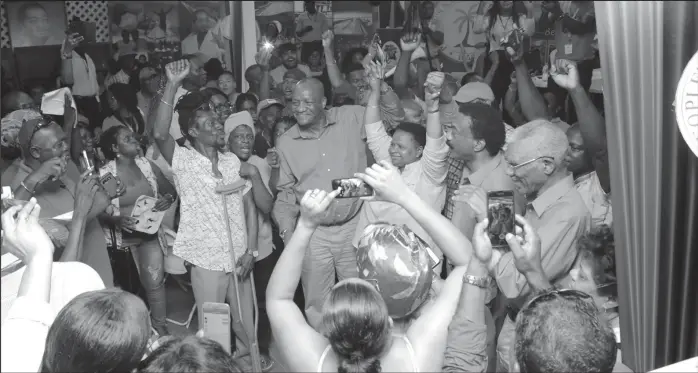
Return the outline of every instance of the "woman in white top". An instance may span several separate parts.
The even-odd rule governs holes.
[[[346,279],[335,285],[328,296],[323,310],[322,327],[318,332],[308,325],[293,299],[302,269],[302,261],[308,242],[338,191],[328,193],[318,190],[308,191],[300,202],[301,212],[297,227],[275,268],[267,289],[267,308],[274,336],[288,371],[390,372],[441,371],[449,324],[456,310],[464,284],[463,275],[467,273],[477,276],[475,262],[471,263],[471,243],[448,220],[423,201],[405,184],[396,168],[385,161],[366,170],[366,174],[355,174],[374,188],[377,198],[401,205],[420,223],[456,264],[456,268],[444,283],[438,279],[420,278],[430,282],[434,295],[431,299],[415,298],[420,306],[412,311],[412,320],[398,327],[394,326],[385,297],[369,281],[358,279]],[[484,324],[484,299],[479,306],[468,307],[468,318]],[[485,292],[468,286],[465,293]]]
[[[405,122],[399,124],[392,136],[389,136],[381,120],[378,102],[383,67],[371,62],[370,84],[371,88],[364,118],[367,143],[376,161],[388,161],[399,169],[403,178],[410,187],[419,197],[427,202],[436,210],[441,211],[445,201],[445,181],[448,169],[447,158],[449,151],[439,118],[439,95],[444,82],[444,74],[435,72],[429,74],[426,84],[427,118],[426,130],[421,124]],[[359,214],[359,221],[353,242],[355,248],[365,227],[370,224],[381,222],[388,222],[399,225],[405,224],[426,242],[440,258],[441,252],[419,224],[402,208],[394,204],[378,201],[367,201]]]
[[[483,78],[492,67],[496,69],[491,85],[494,92],[497,103],[501,102],[509,86],[511,74],[514,68],[503,49],[501,42],[502,38],[515,29],[522,29],[526,35],[531,36],[535,31],[535,22],[532,1],[481,1],[474,19],[473,33],[486,33],[487,41],[486,55],[497,52],[498,56],[484,59],[484,65],[480,74]]]

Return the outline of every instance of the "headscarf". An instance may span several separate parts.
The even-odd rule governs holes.
[[[1,142],[1,147],[6,148],[15,149],[19,150],[20,148],[18,137],[21,128],[24,121],[41,118],[41,113],[35,110],[29,109],[22,109],[11,112],[1,119],[1,131],[2,135]]]

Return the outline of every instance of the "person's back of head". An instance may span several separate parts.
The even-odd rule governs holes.
[[[323,334],[329,341],[331,347],[338,359],[338,373],[354,372],[377,373],[381,371],[379,358],[390,345],[391,333],[391,322],[386,305],[381,296],[371,284],[365,281],[357,279],[348,279],[339,282],[332,290],[324,303],[321,329]]]
[[[59,312],[48,332],[42,363],[41,372],[129,372],[136,368],[146,352],[147,346],[151,333],[151,327],[149,314],[144,302],[134,295],[116,288],[87,292],[76,297]]]
[[[159,347],[141,362],[138,372],[147,373],[166,372],[175,373],[204,373],[208,372],[229,373],[241,373],[242,371],[233,358],[219,343],[209,339],[192,336],[183,337],[175,337],[162,341]]]
[[[478,82],[484,82],[483,78],[475,72],[467,72],[461,79],[461,86],[464,86],[469,83]]]
[[[560,372],[612,372],[616,362],[617,348],[614,333],[597,307],[587,294],[570,290],[554,291],[539,293],[521,310],[517,317],[516,324],[514,369],[524,373],[533,372],[547,373]]]
[[[222,64],[220,60],[216,58],[210,58],[204,65],[204,69],[206,72],[208,80],[215,80],[225,71]]]

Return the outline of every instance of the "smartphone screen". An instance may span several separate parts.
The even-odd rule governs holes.
[[[205,302],[203,305],[204,321],[203,329],[204,331],[204,336],[217,342],[229,353],[231,353],[231,321],[230,308],[228,304],[224,303]]]
[[[335,198],[355,198],[368,196],[372,196],[374,193],[372,187],[360,179],[356,178],[346,178],[342,179],[338,179],[332,180],[332,190],[341,189],[340,194]]]
[[[117,181],[115,177],[110,173],[106,173],[100,180],[100,181],[104,187],[107,192],[109,196],[115,196],[117,193],[118,186],[117,185]]]
[[[488,193],[488,218],[489,222],[488,229],[489,237],[493,248],[503,250],[510,250],[505,238],[507,233],[515,234],[515,216],[514,195],[513,191],[494,191]]]

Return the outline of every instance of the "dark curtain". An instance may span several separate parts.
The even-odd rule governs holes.
[[[613,201],[623,362],[637,372],[644,372],[698,355],[698,157],[689,150],[678,129],[672,104],[680,77],[689,60],[698,50],[698,2],[684,1],[621,2],[595,1],[604,90],[605,117],[607,125]]]

